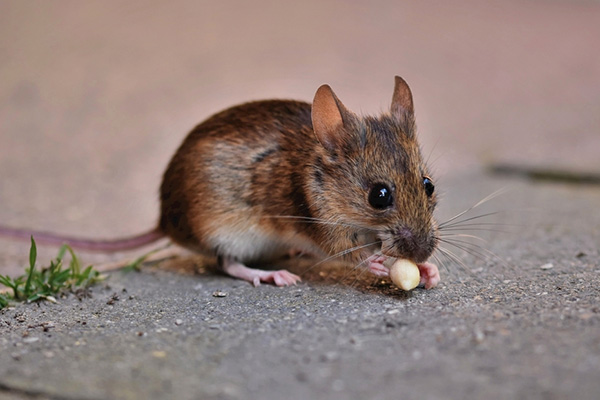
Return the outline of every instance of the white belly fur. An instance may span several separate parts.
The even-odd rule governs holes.
[[[274,260],[287,254],[292,250],[318,255],[322,252],[311,240],[297,233],[272,233],[261,229],[254,224],[249,224],[245,226],[239,226],[244,224],[239,224],[235,227],[229,226],[221,226],[214,232],[212,244],[219,249],[219,254],[230,256],[243,263]]]

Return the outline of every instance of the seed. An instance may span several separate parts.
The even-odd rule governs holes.
[[[420,273],[416,264],[409,260],[403,259],[397,259],[390,268],[390,272],[389,272],[391,279],[397,286],[406,291],[412,290],[420,284]]]

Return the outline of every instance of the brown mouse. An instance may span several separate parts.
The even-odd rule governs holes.
[[[422,157],[416,135],[412,94],[406,82],[397,76],[390,111],[377,117],[360,117],[346,109],[328,85],[321,86],[317,91],[312,105],[304,102],[285,100],[256,101],[232,107],[212,116],[194,128],[185,139],[169,163],[160,188],[161,214],[158,228],[132,238],[109,241],[95,241],[0,227],[0,234],[12,237],[34,235],[40,243],[66,243],[91,250],[114,251],[138,247],[152,242],[166,235],[175,243],[198,252],[218,257],[220,266],[226,274],[255,283],[271,282],[279,286],[294,284],[301,278],[285,270],[273,271],[248,267],[274,260],[295,250],[322,257],[339,256],[354,264],[367,267],[376,275],[388,275],[388,268],[382,264],[389,257],[409,259],[418,264],[422,283],[428,289],[440,282],[437,266],[426,262],[438,244],[437,225],[433,217],[436,200],[433,183]]]

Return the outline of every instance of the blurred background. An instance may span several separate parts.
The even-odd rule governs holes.
[[[98,237],[132,234],[153,226],[158,216],[158,188],[165,165],[189,130],[212,113],[241,102],[269,98],[290,98],[311,101],[317,86],[328,82],[347,107],[360,114],[376,113],[390,106],[394,75],[405,77],[413,90],[421,143],[442,191],[452,193],[451,179],[495,163],[560,168],[575,171],[600,171],[600,3],[596,1],[525,0],[473,1],[280,1],[85,1],[1,0],[0,5],[0,223]],[[4,263],[25,259],[27,244],[3,251]]]

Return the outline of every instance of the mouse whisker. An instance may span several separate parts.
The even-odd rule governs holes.
[[[437,251],[448,260],[453,263],[454,263],[459,266],[460,269],[469,274],[472,274],[472,270],[454,253],[448,249],[444,248],[445,247],[438,246]],[[446,269],[448,269],[447,266]]]
[[[512,224],[492,222],[478,222],[466,223],[470,221],[458,221],[448,225],[444,225],[443,228],[445,230],[454,229],[452,228],[477,227],[497,226],[512,227],[519,227],[523,225],[517,224]],[[485,217],[489,215],[481,215],[476,217],[473,217],[473,219]]]
[[[482,224],[480,225],[476,224],[470,225],[466,227],[462,226],[457,226],[448,228],[444,228],[439,231],[444,234],[448,232],[452,232],[475,231],[493,232],[506,233],[510,233],[510,230],[496,229],[492,228],[495,224],[492,223],[488,224]],[[489,228],[484,226],[488,226],[489,224]],[[502,225],[501,223],[497,225]]]
[[[316,264],[312,266],[315,267],[319,265],[334,259],[336,258],[343,257],[343,256],[358,250],[381,243],[381,240],[376,240],[376,241],[369,243],[352,247],[350,248],[334,254],[316,263]]]
[[[373,242],[362,245],[356,246],[350,248],[334,254],[319,261],[303,271],[302,275],[304,275],[311,271],[315,268],[322,264],[332,260],[336,258],[342,257],[345,255],[358,250],[380,243],[381,241],[378,240]],[[362,261],[357,265],[361,265],[367,261],[366,259]],[[345,279],[347,275],[341,278]]]
[[[481,246],[464,240],[454,239],[450,240],[442,238],[438,238],[440,242],[453,246],[474,256],[483,260],[486,260],[487,258],[486,252],[490,251]]]
[[[438,228],[441,229],[446,229],[452,227],[456,227],[471,221],[495,215],[500,214],[500,212],[488,212],[490,213],[486,213],[479,215],[467,218],[460,220],[455,220],[451,219],[440,224],[439,224]],[[471,209],[467,210],[465,211],[467,212],[473,210]],[[484,221],[483,224],[487,224]]]
[[[369,260],[367,259],[361,261],[357,264],[352,267],[353,268],[348,269],[345,275],[342,279],[346,279],[350,274],[355,272],[357,271],[359,272],[355,275],[354,279],[350,285],[350,287],[356,287],[361,277],[367,272],[367,268],[363,268],[362,266]]]
[[[308,272],[322,264],[332,260],[343,256],[358,250],[380,243],[381,241],[378,240],[373,242],[362,245],[356,246],[350,248],[334,254],[323,259],[314,264],[303,272],[304,274]],[[361,263],[366,261],[364,259]]]
[[[452,239],[453,238],[467,238],[477,240],[487,244],[487,240],[482,238],[481,237],[469,234],[462,234],[458,233],[456,234],[443,234],[438,236],[438,239],[442,238],[448,240],[449,237],[451,241]]]
[[[442,254],[437,254],[437,251],[431,255],[437,266],[438,264],[442,270],[443,269],[448,275],[454,275],[448,266],[448,258],[446,255]],[[442,249],[438,248],[439,253],[442,253]],[[439,256],[443,255],[445,259],[443,259]]]
[[[457,214],[439,225],[441,227],[449,225],[453,221],[454,221],[476,208],[498,196],[502,194],[507,191],[507,188],[502,188],[492,193],[481,200],[472,206],[465,210]],[[488,215],[492,215],[496,213],[491,213]],[[479,216],[478,219],[483,216]],[[482,215],[485,216],[487,215]]]
[[[507,231],[499,228],[513,227],[516,225],[503,223],[487,222],[483,219],[503,213],[498,211],[492,212],[488,212],[472,216],[466,215],[476,208],[504,193],[508,189],[504,188],[492,193],[465,210],[459,213],[438,225],[438,232],[436,239],[442,244],[448,245],[444,247],[438,245],[439,255],[456,264],[470,274],[474,273],[458,255],[446,248],[451,246],[480,260],[488,262],[495,259],[505,265],[509,265],[503,259],[482,245],[472,242],[479,241],[487,244],[488,242],[481,237],[463,232],[505,232]]]
[[[439,238],[440,242],[445,243],[463,251],[483,261],[488,261],[495,260],[499,262],[503,265],[510,268],[510,264],[505,261],[504,259],[488,249],[482,246],[468,241],[456,239],[451,239],[451,240]]]

